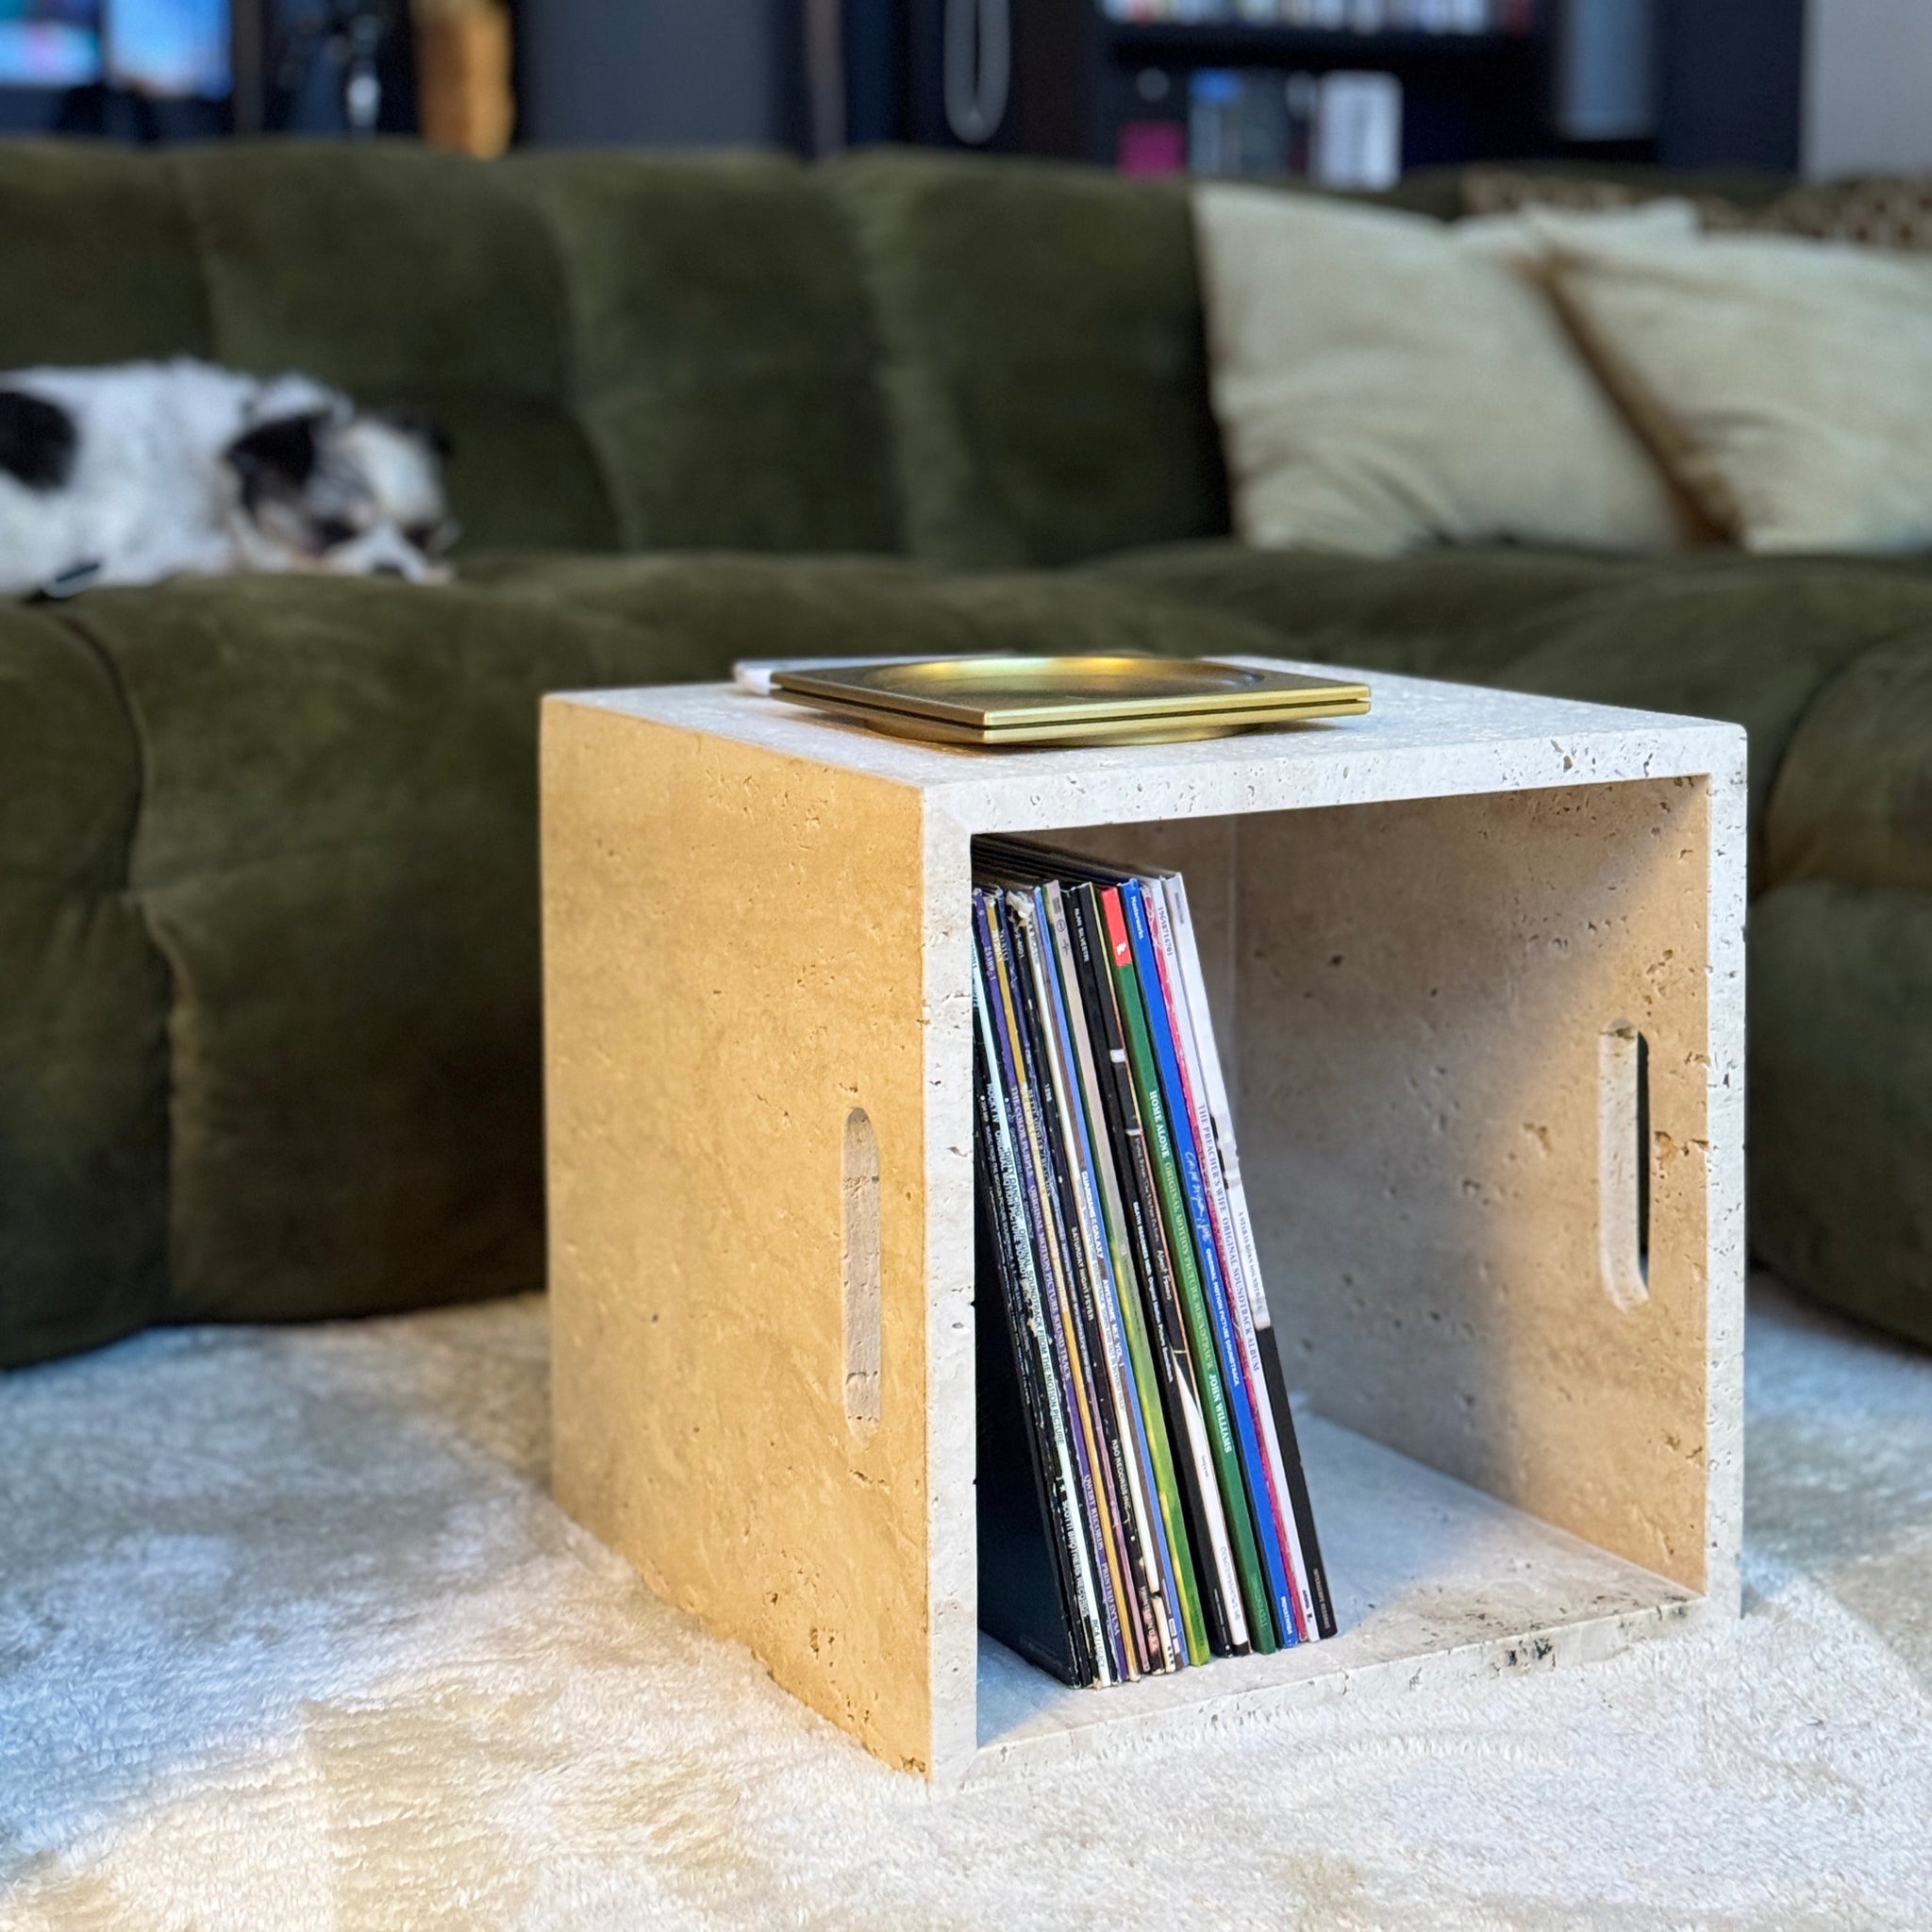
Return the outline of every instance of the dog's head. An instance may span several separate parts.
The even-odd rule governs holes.
[[[244,540],[265,568],[354,575],[395,574],[415,582],[447,582],[450,573],[442,558],[458,532],[443,493],[440,461],[449,446],[441,432],[425,419],[401,410],[360,413],[339,406],[310,408],[259,421],[229,444],[225,454],[237,480],[237,508]]]

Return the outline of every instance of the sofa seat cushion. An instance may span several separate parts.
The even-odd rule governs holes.
[[[1293,657],[1481,683],[1591,701],[1724,719],[1749,730],[1755,889],[1774,884],[1807,831],[1783,812],[1775,859],[1763,848],[1762,834],[1800,724],[1829,681],[1875,648],[1932,635],[1932,563],[1880,559],[1754,558],[1717,549],[1641,561],[1508,549],[1440,550],[1388,563],[1254,549],[1229,542],[1177,546],[1106,560],[1088,575],[1241,615],[1271,628],[1278,650]],[[1816,873],[1826,863],[1809,847],[1806,866]]]
[[[1887,641],[1866,650],[1825,683],[1801,721],[1786,753],[1768,809],[1765,835],[1768,873],[1779,880],[1831,879],[1860,886],[1932,891],[1932,608]]]
[[[139,904],[126,892],[128,861],[142,797],[142,758],[108,665],[80,639],[45,614],[0,606],[0,1368],[99,1342],[168,1315],[166,1041],[168,976]]]
[[[149,1039],[98,1045],[77,1036],[66,1043],[68,1068],[155,1066],[159,1125],[101,1133],[98,1143],[164,1151],[166,1291],[120,1327],[159,1319],[278,1319],[363,1313],[533,1287],[542,1280],[535,746],[538,700],[550,688],[648,681],[661,674],[652,633],[579,611],[379,580],[249,577],[91,594],[63,608],[61,623],[104,689],[106,746],[74,761],[131,770],[115,905],[129,908],[157,970]],[[67,1308],[66,1346],[99,1338],[122,1307],[103,1267]]]
[[[1932,894],[1813,879],[1779,887],[1754,907],[1750,938],[1750,1203],[1753,1249],[1783,1276],[1853,1315],[1932,1347]]]

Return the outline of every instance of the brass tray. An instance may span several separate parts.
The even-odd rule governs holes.
[[[1369,709],[1369,687],[1357,682],[1211,661],[1119,656],[991,657],[884,664],[824,665],[779,670],[773,677],[774,693],[893,735],[971,745],[1145,742],[1210,737],[1309,718],[1361,714]]]

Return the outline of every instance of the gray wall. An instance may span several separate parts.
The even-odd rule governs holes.
[[[1805,167],[1808,174],[1825,175],[1866,170],[1907,171],[1932,169],[1932,5],[1926,0],[1810,0],[1804,128]]]
[[[621,144],[675,145],[771,144],[779,140],[779,6],[773,0],[524,0],[519,12],[522,138],[546,145]]]

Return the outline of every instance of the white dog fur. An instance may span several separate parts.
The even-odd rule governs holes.
[[[454,535],[441,482],[437,434],[409,418],[358,412],[346,395],[300,375],[264,380],[185,358],[90,369],[39,368],[0,375],[0,595],[70,591],[96,585],[149,584],[177,575],[253,572],[390,573],[419,582],[447,578],[439,556]]]

